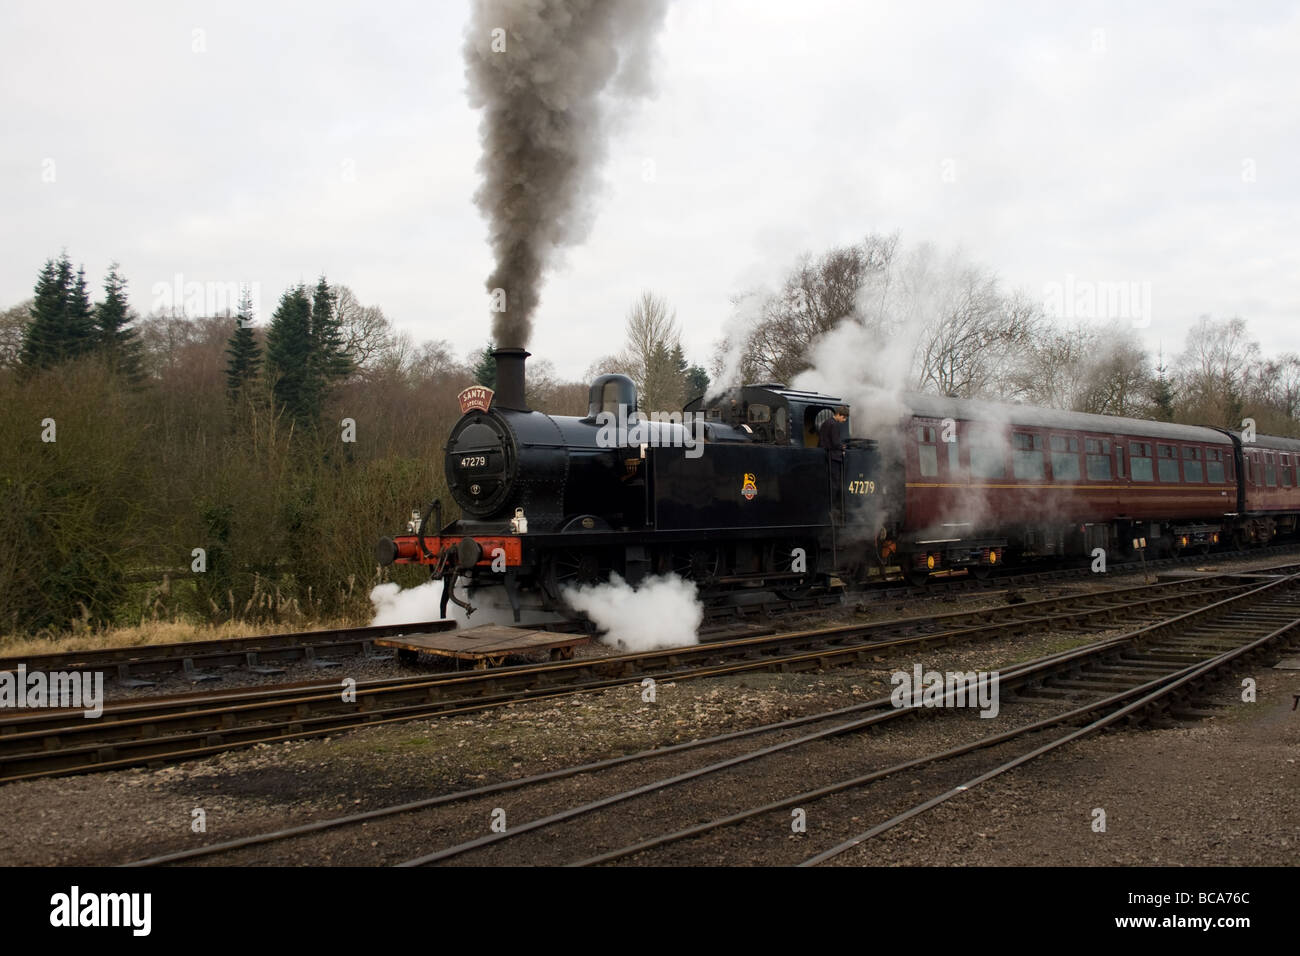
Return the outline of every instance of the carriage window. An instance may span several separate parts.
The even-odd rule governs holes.
[[[1086,463],[1086,475],[1089,480],[1109,480],[1111,476],[1110,443],[1105,440],[1091,439],[1085,439]]]
[[[918,445],[918,453],[920,468],[920,474],[925,477],[933,477],[937,475],[937,448],[933,445]]]
[[[960,456],[960,449],[956,440],[946,443],[948,450],[948,467],[950,478],[960,477],[961,473]]]
[[[933,477],[937,475],[938,450],[934,443],[938,440],[937,429],[932,426],[921,425],[916,427],[916,431],[918,442],[918,455],[921,477]]]
[[[1195,447],[1183,446],[1182,450],[1184,479],[1188,482],[1200,483],[1202,479],[1202,467],[1201,463],[1202,449]]]
[[[1206,465],[1207,479],[1212,483],[1223,483],[1225,480],[1225,472],[1222,457],[1222,451],[1219,449],[1208,449],[1206,453]]]
[[[1077,481],[1080,477],[1079,459],[1078,455],[1079,447],[1078,439],[1074,437],[1060,436],[1051,436],[1049,440],[1051,449],[1053,475],[1054,479],[1064,481]]]
[[[1274,461],[1274,455],[1270,453],[1264,456],[1265,460],[1265,482],[1268,487],[1276,487],[1277,482],[1276,469]]]
[[[1179,469],[1178,462],[1175,456],[1175,447],[1171,445],[1159,444],[1157,448],[1158,454],[1158,474],[1160,482],[1179,482]]]
[[[1013,433],[1013,473],[1016,478],[1028,480],[1042,479],[1045,475],[1045,465],[1042,447],[1042,435],[1027,433]]]
[[[1131,442],[1130,447],[1130,465],[1132,480],[1137,481],[1149,482],[1154,480],[1152,464],[1152,447],[1150,443]]]
[[[1292,467],[1289,455],[1284,454],[1280,456],[1281,474],[1281,483],[1283,487],[1291,487],[1292,483]]]
[[[1005,478],[1005,451],[1001,437],[992,431],[973,431],[968,435],[971,476],[977,478]]]

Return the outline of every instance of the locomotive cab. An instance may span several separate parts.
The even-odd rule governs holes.
[[[818,429],[840,403],[840,399],[813,392],[788,388],[783,383],[765,383],[730,389],[717,396],[702,396],[685,405],[685,411],[693,416],[702,415],[707,426],[715,424],[734,431],[755,442],[771,445],[816,448],[819,442]]]

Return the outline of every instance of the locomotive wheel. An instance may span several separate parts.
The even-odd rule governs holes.
[[[695,548],[690,550],[675,549],[672,554],[672,572],[678,576],[705,585],[717,579],[721,560],[719,549]]]
[[[793,566],[793,552],[795,548],[803,548],[805,553],[806,569],[801,579],[789,580],[773,587],[774,593],[779,597],[786,600],[794,600],[809,596],[818,582],[817,574],[819,553],[816,544],[805,542],[787,542],[776,547],[773,563],[774,571],[781,573],[789,573]]]
[[[981,581],[987,580],[991,576],[992,570],[992,566],[984,564],[970,566],[970,571],[972,578]]]
[[[608,579],[609,567],[601,558],[600,552],[585,550],[565,550],[554,553],[546,559],[542,579],[542,585],[549,599],[557,604],[564,604],[563,592],[566,588],[587,586],[601,583]]]
[[[905,578],[907,583],[915,587],[924,587],[928,584],[930,575],[929,571],[925,569],[910,569],[905,572]]]

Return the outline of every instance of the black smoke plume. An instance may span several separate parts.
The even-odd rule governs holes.
[[[651,41],[663,20],[666,0],[477,0],[464,45],[471,106],[483,109],[480,131],[484,149],[478,167],[484,179],[474,198],[489,222],[495,265],[486,288],[505,290],[507,309],[494,316],[493,340],[498,347],[526,347],[545,269],[558,249],[585,239],[591,225],[597,172],[605,155],[610,114],[622,100],[647,94]]]

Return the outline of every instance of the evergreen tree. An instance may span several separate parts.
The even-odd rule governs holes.
[[[1173,386],[1167,375],[1167,368],[1163,360],[1163,354],[1162,349],[1157,360],[1156,377],[1151,381],[1150,390],[1151,400],[1154,407],[1153,411],[1157,420],[1172,422],[1174,418],[1174,405],[1175,395]]]
[[[29,369],[48,368],[80,353],[84,346],[70,321],[73,305],[74,282],[70,260],[65,250],[57,260],[47,260],[38,276],[30,321],[24,331],[20,357],[21,364]]]
[[[226,375],[227,381],[227,391],[232,401],[237,400],[246,385],[256,379],[261,361],[261,351],[253,330],[254,310],[250,291],[245,288],[241,294],[235,330],[229,340],[226,353],[229,357]]]
[[[688,367],[685,374],[686,384],[686,397],[688,401],[706,394],[710,384],[710,377],[704,367],[693,365]]]
[[[141,346],[135,330],[130,324],[134,317],[131,312],[126,294],[126,281],[119,273],[117,263],[112,263],[104,284],[105,299],[94,308],[95,337],[99,347],[113,368],[134,382],[141,378]]]
[[[316,383],[311,317],[312,305],[305,287],[301,284],[284,292],[272,318],[266,337],[266,370],[274,380],[274,393],[277,401],[300,424],[315,424],[319,415],[319,393]]]
[[[93,351],[98,343],[96,334],[94,314],[85,273],[84,266],[78,268],[75,279],[72,283],[67,303],[66,324],[67,357],[75,357]]]
[[[475,379],[479,384],[492,389],[496,388],[496,362],[492,355],[494,348],[493,343],[488,343],[482,351],[474,367],[473,372]]]
[[[346,344],[340,322],[335,309],[336,294],[329,287],[325,277],[321,276],[314,292],[311,311],[311,328],[313,344],[313,369],[316,388],[320,391],[322,398],[332,384],[346,378],[353,370],[353,364],[347,353]]]
[[[39,274],[30,311],[30,318],[24,329],[19,357],[20,364],[28,368],[46,367],[52,363],[53,350],[59,337],[59,330],[66,301],[66,288],[60,283],[59,268],[54,259],[46,261]]]

